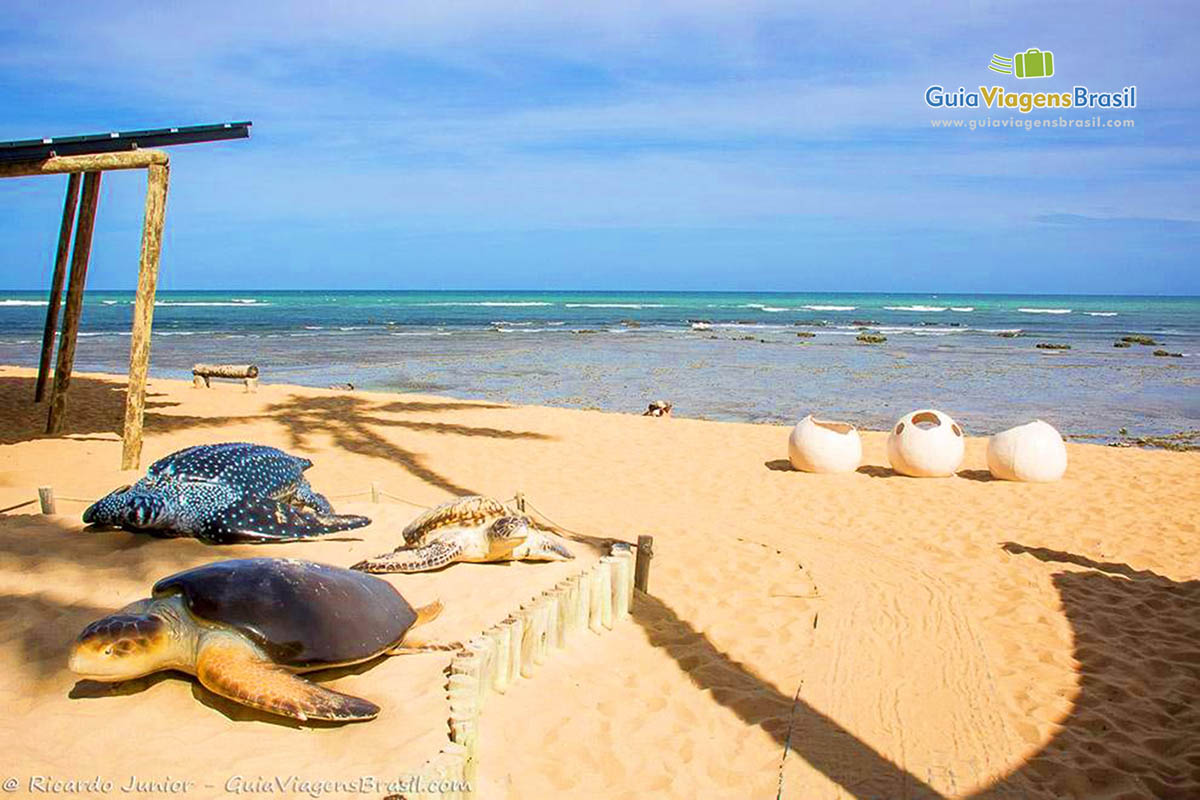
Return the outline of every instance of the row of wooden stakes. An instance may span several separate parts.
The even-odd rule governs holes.
[[[553,651],[564,648],[571,639],[587,631],[600,634],[630,616],[634,590],[634,552],[627,543],[616,543],[609,554],[590,569],[570,577],[535,598],[501,622],[470,641],[454,657],[449,666],[448,694],[449,704],[449,744],[420,770],[423,786],[431,791],[405,795],[415,798],[465,800],[474,796],[480,714],[491,692],[502,693],[518,678],[530,678]]]

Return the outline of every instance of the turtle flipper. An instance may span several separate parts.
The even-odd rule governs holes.
[[[284,542],[307,539],[370,525],[370,518],[354,515],[324,515],[280,501],[264,498],[245,500],[226,508],[198,526],[194,534],[198,539],[215,544]]]
[[[246,642],[233,637],[215,637],[201,646],[196,663],[196,674],[201,684],[214,693],[246,706],[302,721],[313,720],[347,722],[373,719],[380,711],[379,707],[364,699],[330,690],[296,675],[266,659]]]
[[[389,655],[409,654],[423,652],[450,651],[462,649],[462,642],[441,643],[430,641],[419,635],[413,636],[411,629],[430,622],[439,616],[443,609],[443,604],[436,600],[432,603],[415,609],[416,619],[400,644],[388,651]]]
[[[400,548],[390,553],[362,561],[352,566],[352,569],[372,573],[411,573],[435,570],[457,561],[462,552],[462,544],[451,540],[436,540],[427,544],[413,548]]]
[[[333,508],[325,496],[315,491],[306,479],[302,478],[297,482],[292,498],[293,504],[310,509],[321,515],[334,515]]]

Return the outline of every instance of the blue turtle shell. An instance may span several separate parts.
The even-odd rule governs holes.
[[[247,495],[263,497],[274,497],[293,488],[302,478],[302,473],[313,465],[309,459],[291,455],[276,448],[249,443],[223,443],[193,446],[161,458],[148,468],[146,481],[151,484],[163,479],[206,480],[222,483],[239,489]]]
[[[374,576],[339,567],[302,560],[275,558],[248,558],[216,562],[177,573],[157,582],[152,590],[156,599],[178,593],[193,616],[202,620],[232,627],[259,645],[275,663],[294,668],[312,669],[364,661],[397,646],[417,618],[413,608],[390,583]]]
[[[302,473],[313,465],[309,459],[293,456],[276,448],[248,443],[224,443],[190,447],[155,461],[137,484],[114,491],[88,508],[82,517],[85,523],[114,526],[158,536],[192,536],[212,544],[257,543],[300,540],[368,525],[370,520],[358,515],[336,515],[325,497],[312,489]]]

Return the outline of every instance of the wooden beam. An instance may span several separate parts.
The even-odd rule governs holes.
[[[54,348],[54,342],[70,250],[70,243],[76,209],[78,202],[80,178],[79,173],[70,173],[62,217],[45,323],[39,367],[35,390],[35,403],[41,402],[44,396]]]
[[[139,466],[143,440],[143,426],[146,385],[150,352],[152,322],[162,243],[169,178],[169,167],[165,164],[152,164],[148,169],[148,182],[139,266],[139,278],[133,320],[129,378],[126,400],[121,469],[135,469]]]
[[[153,165],[165,166],[170,161],[166,152],[159,150],[148,149],[119,152],[72,156],[53,157],[38,161],[30,161],[0,162],[0,178],[33,176],[50,174],[99,172],[110,170],[147,168]]]
[[[53,435],[61,431],[65,412],[66,394],[70,380],[83,301],[83,296],[99,197],[101,172],[89,172],[84,175],[81,201],[72,257],[70,277],[47,423],[47,433]]]

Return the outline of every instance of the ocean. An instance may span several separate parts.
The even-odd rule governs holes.
[[[1200,297],[1173,297],[646,292],[243,291],[158,293],[151,364],[155,376],[187,378],[195,361],[257,363],[265,381],[318,386],[348,383],[366,389],[636,412],[655,399],[670,400],[677,415],[723,420],[790,423],[810,412],[880,430],[911,409],[933,405],[951,414],[972,433],[987,434],[1038,416],[1072,437],[1112,440],[1123,428],[1131,435],[1162,435],[1200,426]],[[132,293],[88,291],[85,300],[76,369],[122,373],[127,370]],[[0,363],[36,366],[46,304],[44,292],[0,292]],[[1132,334],[1151,336],[1157,344],[1116,348],[1113,342]],[[888,337],[884,344],[862,344],[855,339],[862,329]],[[1038,343],[1070,345],[1070,350],[1038,349]],[[1183,357],[1152,355],[1160,349]]]

